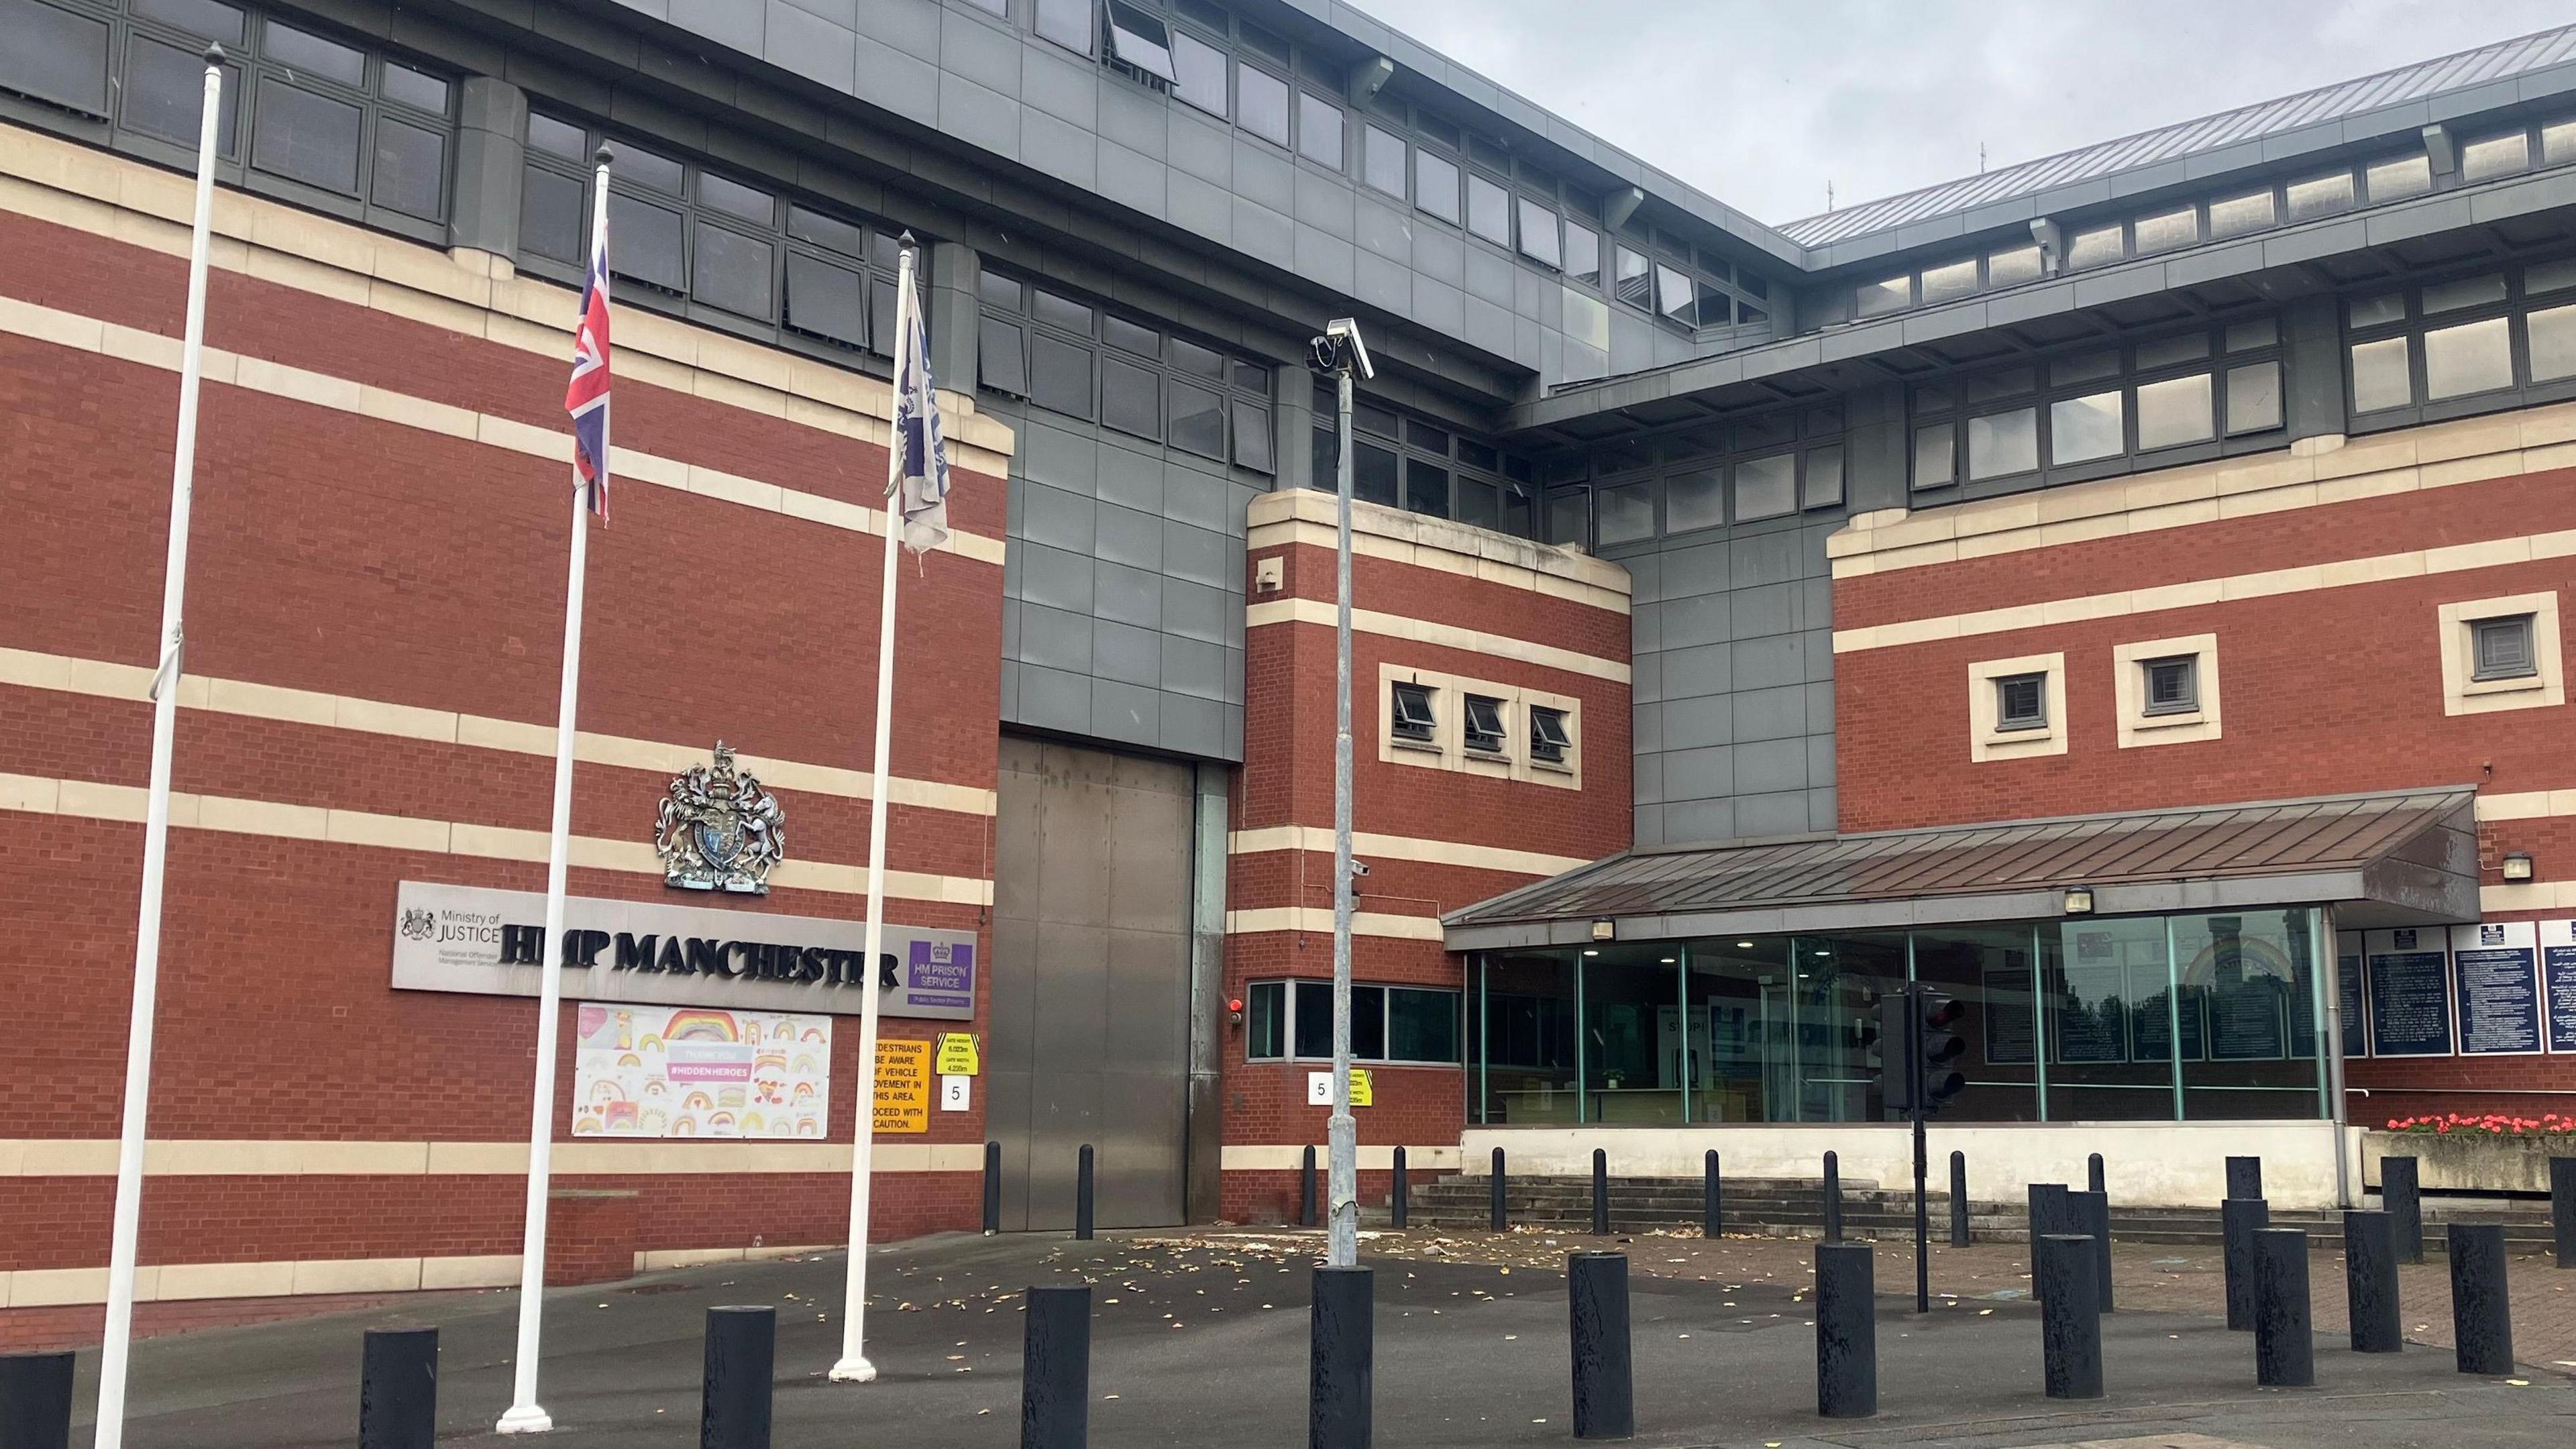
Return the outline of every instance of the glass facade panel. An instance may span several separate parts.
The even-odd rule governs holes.
[[[1472,970],[1464,1023],[1472,1114],[1489,1125],[1811,1123],[1896,1120],[1883,1103],[1873,1041],[1880,1002],[1913,980],[1960,1000],[1965,1088],[1941,1113],[1948,1122],[2317,1119],[2326,1101],[2318,1052],[2313,908],[2287,907],[2205,916],[2056,919],[1890,932],[1633,942],[1488,955]]]
[[[2311,911],[2304,907],[2172,918],[2174,966],[2185,1027],[2182,1057],[2183,1117],[2193,1119],[2317,1118],[2321,1099],[2316,1036],[2314,949]],[[2194,1043],[2191,1030],[2197,1017],[2204,1040]]]
[[[1482,1120],[1489,1125],[1570,1125],[1580,1120],[1575,999],[1578,957],[1571,952],[1488,955],[1482,972],[1479,999],[1470,1009],[1479,1021],[1484,1048],[1472,1089],[1483,1105]]]

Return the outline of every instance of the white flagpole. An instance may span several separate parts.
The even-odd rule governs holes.
[[[902,530],[902,437],[890,436],[877,679],[864,956],[864,978],[851,1193],[850,1230],[841,1357],[830,1370],[831,1380],[863,1383],[875,1380],[876,1370],[863,1353],[867,1250],[871,1188],[874,1087],[880,1004],[879,962],[882,949],[899,542]],[[907,364],[918,303],[914,289],[917,249],[907,244],[900,255],[897,318],[897,384]]]
[[[541,961],[541,982],[512,1405],[496,1424],[496,1433],[548,1433],[554,1423],[537,1399],[561,994],[561,975],[588,528],[588,496],[577,462],[572,469],[570,554]],[[604,159],[597,169],[594,236],[605,235],[610,171]],[[604,472],[609,454],[608,427],[614,418],[603,420],[599,466]]]
[[[154,714],[136,951],[94,1444],[97,1449],[122,1449],[139,1244],[139,1221],[149,1101],[178,690],[183,668],[185,574],[189,541],[223,53],[210,45],[204,81],[161,628],[161,652],[152,690]]]

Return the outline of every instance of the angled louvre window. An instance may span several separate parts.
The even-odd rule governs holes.
[[[1503,701],[1490,697],[1470,694],[1464,697],[1464,742],[1467,749],[1484,754],[1501,754],[1507,745],[1507,734],[1502,715]]]
[[[2178,655],[2142,661],[2140,667],[2144,677],[2143,712],[2149,716],[2192,713],[2199,709],[2197,655]]]
[[[1572,747],[1566,711],[1542,706],[1533,706],[1530,711],[1530,753],[1534,761],[1554,765],[1564,764]]]
[[[1391,687],[1391,734],[1398,740],[1427,744],[1435,740],[1436,720],[1432,706],[1432,690],[1427,686],[1397,681]]]
[[[2042,673],[2027,673],[2000,677],[1993,681],[1996,694],[1996,730],[2013,731],[2044,729],[2048,724],[2046,708],[2046,675]]]
[[[1518,200],[1519,248],[1523,255],[1551,268],[1559,268],[1563,262],[1559,241],[1559,218],[1554,211],[1526,198]]]
[[[1109,0],[1107,7],[1110,57],[1115,61],[1170,84],[1178,84],[1171,33],[1163,20],[1124,0]]]
[[[2472,679],[2479,682],[2531,677],[2539,673],[2533,614],[2519,614],[2470,621],[2470,628],[2474,649]]]

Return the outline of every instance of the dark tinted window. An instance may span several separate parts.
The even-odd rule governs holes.
[[[1175,379],[1170,384],[1171,412],[1167,440],[1174,447],[1209,458],[1223,460],[1226,455],[1225,440],[1226,412],[1224,399],[1214,390]]]
[[[109,30],[104,22],[73,14],[33,0],[0,0],[0,87],[98,117],[107,115]]]
[[[586,193],[581,181],[547,170],[529,167],[524,174],[521,225],[521,247],[571,265],[583,262],[582,241],[585,223],[584,206]]]
[[[1175,33],[1173,53],[1177,76],[1176,93],[1184,102],[1221,117],[1228,114],[1228,61],[1223,52],[1185,33]]]
[[[1039,406],[1083,418],[1093,417],[1092,384],[1093,352],[1040,332],[1031,339],[1029,400]]]
[[[1237,121],[1244,128],[1283,147],[1289,143],[1289,88],[1285,82],[1253,66],[1237,63]]]
[[[792,329],[852,347],[864,348],[868,341],[866,306],[867,278],[862,272],[800,253],[790,253],[786,267],[786,322]]]
[[[1028,390],[1022,328],[1016,325],[987,318],[980,322],[978,348],[979,383],[983,386],[1017,396],[1025,396]]]
[[[693,295],[699,300],[750,317],[768,319],[771,315],[771,290],[775,252],[772,244],[702,222],[695,227],[696,253],[691,271]]]
[[[201,121],[204,62],[200,56],[138,34],[130,40],[123,89],[121,121],[126,127],[194,149]],[[222,156],[237,157],[240,75],[234,68],[226,67],[218,147]]]
[[[137,16],[159,20],[195,35],[231,46],[242,46],[245,35],[245,16],[237,7],[214,0],[131,0],[130,9]],[[6,11],[8,5],[0,4],[0,11]]]
[[[685,291],[686,279],[682,218],[677,211],[611,190],[609,205],[610,256],[613,272],[677,295]]]
[[[442,214],[441,200],[444,193],[444,137],[437,133],[388,116],[377,119],[372,189],[373,199],[379,205],[432,221]]]
[[[355,88],[364,83],[365,55],[352,47],[270,20],[264,29],[261,50],[268,58],[309,75]]]
[[[355,105],[263,77],[259,90],[252,156],[253,164],[263,171],[328,190],[355,193],[359,168],[362,111]]]
[[[1110,427],[1142,437],[1160,438],[1161,432],[1160,379],[1152,372],[1113,355],[1102,357],[1101,422]]]

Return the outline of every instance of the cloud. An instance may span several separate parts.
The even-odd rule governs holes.
[[[1828,181],[1839,205],[1868,200],[1977,172],[1980,145],[1997,167],[2543,29],[2571,18],[2566,0],[2299,0],[2156,0],[2152,3],[2054,0],[1903,0],[1354,0],[1368,13],[1745,212],[1775,223],[1824,210]]]

